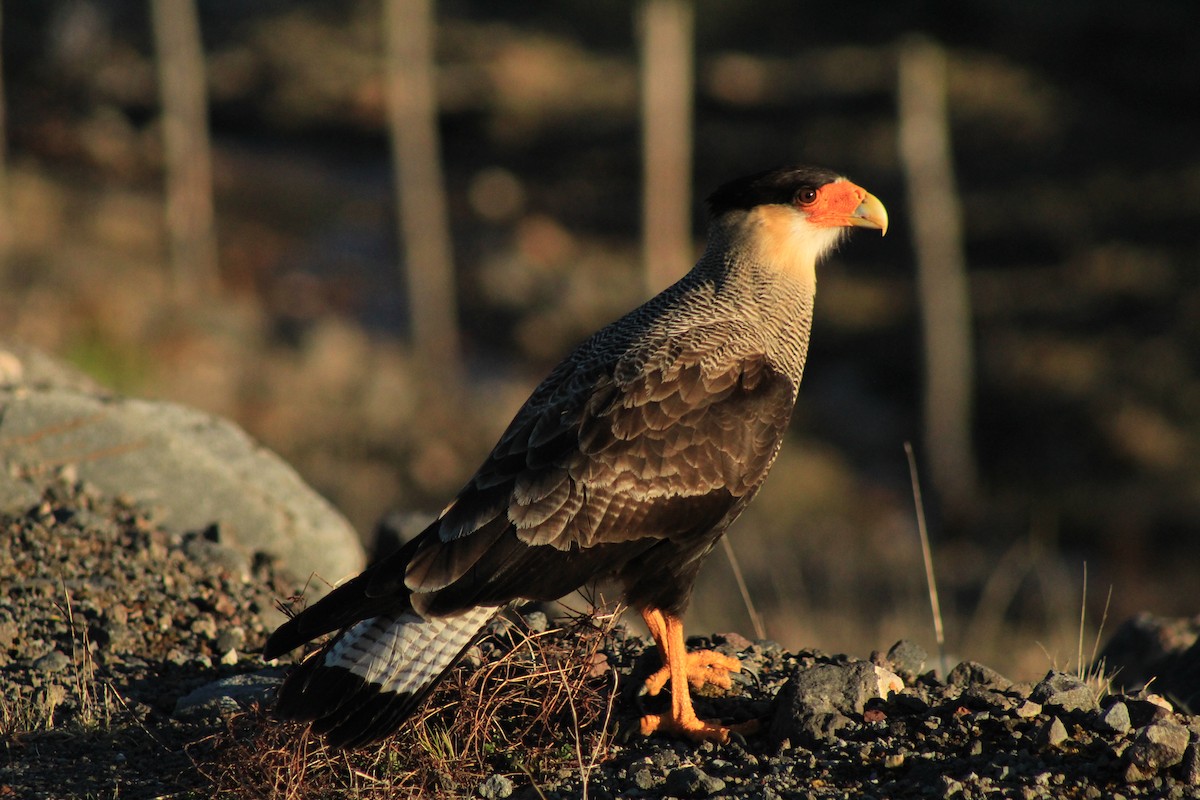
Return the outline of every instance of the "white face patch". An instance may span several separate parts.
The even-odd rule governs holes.
[[[825,256],[846,236],[850,228],[810,224],[804,211],[785,205],[763,205],[747,211],[741,219],[733,220],[733,233],[752,260],[813,289],[816,284],[815,266]]]

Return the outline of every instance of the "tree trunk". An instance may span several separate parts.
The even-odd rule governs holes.
[[[691,226],[691,207],[694,9],[690,0],[646,0],[641,10],[641,50],[643,149],[643,260],[648,293],[655,293],[681,277],[691,265],[693,250]]]
[[[219,290],[210,142],[207,115],[205,61],[195,0],[150,0],[157,53],[161,104],[166,194],[166,222],[170,253],[172,283],[177,299],[214,294]]]
[[[412,337],[416,354],[430,373],[454,380],[461,376],[454,269],[438,137],[433,43],[435,32],[433,0],[384,0],[385,82],[393,163],[396,174],[397,224],[402,244],[403,259],[402,274],[406,276]]]
[[[917,275],[925,354],[924,399],[924,427],[925,455],[945,511],[955,516],[970,511],[977,492],[976,466],[971,442],[974,370],[969,295],[962,238],[962,212],[954,181],[946,97],[946,58],[940,45],[925,39],[913,39],[901,45],[899,67],[900,154],[908,189],[908,198],[918,270]]]

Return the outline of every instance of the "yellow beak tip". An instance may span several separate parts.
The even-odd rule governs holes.
[[[886,235],[888,227],[888,216],[885,206],[873,195],[867,193],[854,212],[852,219],[855,226],[867,227],[880,230],[882,235]]]

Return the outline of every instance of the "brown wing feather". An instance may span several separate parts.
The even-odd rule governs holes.
[[[760,357],[742,358],[720,369],[707,367],[684,352],[663,367],[634,371],[600,374],[586,390],[559,394],[553,403],[537,407],[532,399],[510,426],[487,461],[443,515],[441,523],[409,562],[404,582],[415,594],[437,592],[502,602],[495,592],[511,582],[512,569],[497,569],[496,558],[501,550],[524,570],[551,570],[545,578],[556,586],[570,575],[569,591],[588,578],[615,567],[656,540],[700,539],[725,527],[766,475],[790,416],[795,387]],[[582,581],[558,556],[571,553],[591,566]],[[581,558],[579,552],[599,548],[608,554],[604,559]],[[629,550],[608,546],[649,540]],[[457,583],[471,581],[470,592]]]

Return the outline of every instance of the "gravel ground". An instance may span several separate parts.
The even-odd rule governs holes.
[[[194,768],[185,746],[202,740],[214,727],[204,707],[176,715],[177,702],[199,687],[264,666],[257,656],[272,622],[283,618],[272,605],[295,589],[266,559],[251,560],[220,544],[219,530],[175,537],[154,524],[147,511],[78,483],[68,468],[44,492],[41,501],[24,513],[0,515],[0,750],[0,798],[85,797],[154,797],[203,788],[204,779]]]
[[[532,777],[503,769],[455,793],[487,798],[660,797],[797,798],[1200,798],[1200,721],[1154,696],[1103,695],[1069,675],[1050,673],[1038,684],[1014,684],[981,664],[964,663],[938,681],[918,647],[902,642],[867,661],[811,652],[787,653],[776,645],[726,634],[690,642],[741,656],[746,668],[730,693],[696,698],[700,716],[763,721],[760,733],[718,747],[624,735],[643,711],[659,709],[666,698],[638,698],[635,689],[657,662],[649,643],[617,628],[606,638],[595,681],[619,687],[607,760],[587,771],[568,758],[559,770]],[[298,588],[266,558],[249,559],[221,545],[219,530],[174,537],[156,526],[146,511],[81,485],[68,470],[52,482],[32,509],[1,515],[0,608],[0,798],[209,797],[217,791],[197,766],[226,724],[220,717],[251,699],[267,698],[279,670],[265,669],[255,654],[278,616],[272,604]],[[498,659],[506,648],[485,641],[477,657]]]

